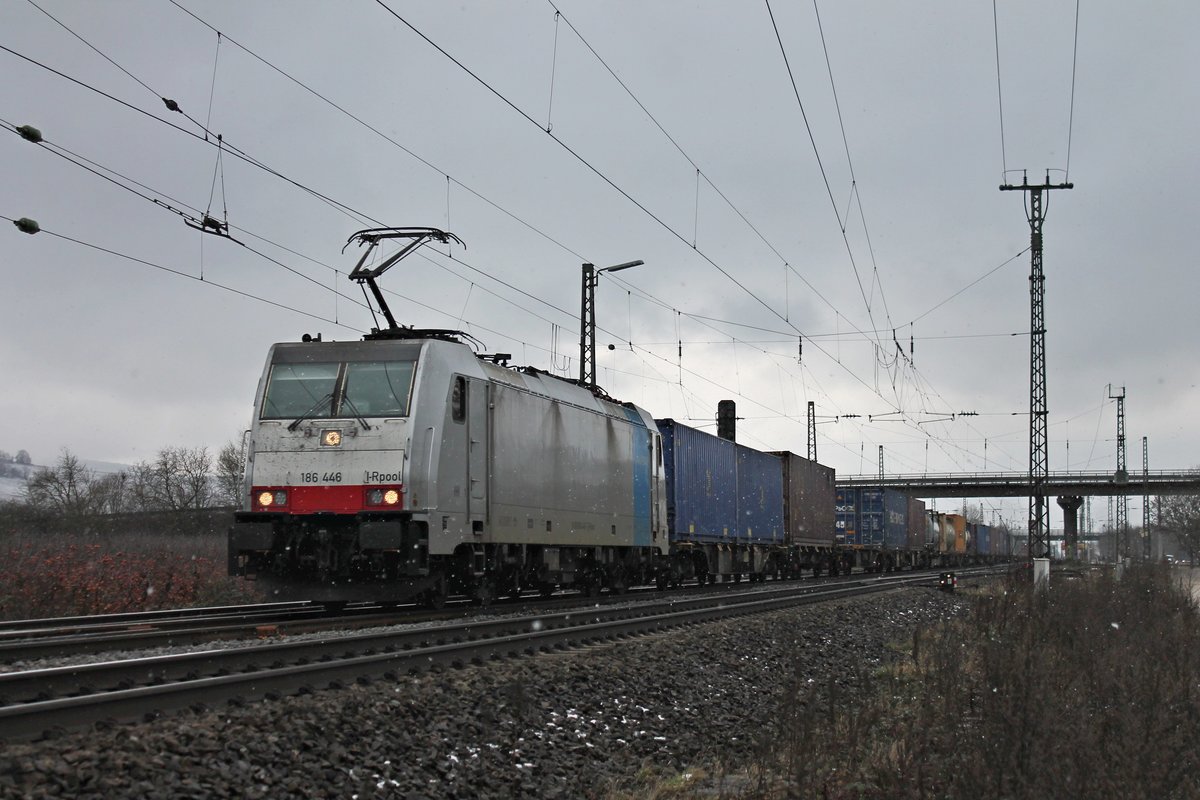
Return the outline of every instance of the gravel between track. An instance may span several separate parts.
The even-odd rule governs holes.
[[[182,797],[497,798],[600,798],[649,774],[667,776],[695,767],[741,767],[770,728],[783,692],[795,678],[824,687],[832,680],[851,690],[860,671],[871,669],[889,658],[888,642],[906,638],[915,625],[933,623],[962,613],[968,601],[926,588],[908,588],[870,596],[738,619],[613,644],[371,684],[202,713],[186,713],[145,724],[74,733],[39,743],[0,744],[0,797]]]

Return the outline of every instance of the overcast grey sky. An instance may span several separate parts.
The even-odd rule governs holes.
[[[0,2],[0,46],[0,90],[0,215],[35,218],[45,230],[179,272],[182,276],[50,235],[29,236],[2,222],[0,450],[26,449],[46,463],[64,446],[87,458],[132,463],[167,445],[218,447],[246,428],[267,346],[308,333],[353,340],[372,324],[359,289],[345,277],[358,252],[340,248],[361,227],[427,225],[451,229],[468,247],[410,257],[382,279],[395,314],[408,325],[461,328],[517,362],[577,374],[580,262],[606,265],[642,258],[646,265],[599,281],[599,382],[613,395],[694,425],[711,421],[718,399],[737,399],[742,442],[805,453],[805,402],[817,403],[819,459],[843,473],[874,472],[880,443],[890,473],[1028,469],[1029,316],[1027,226],[1021,193],[999,192],[1003,169],[1028,169],[1032,181],[1071,179],[1075,190],[1051,192],[1044,232],[1051,470],[1113,468],[1116,413],[1105,386],[1126,386],[1130,468],[1141,469],[1141,436],[1148,436],[1152,469],[1195,465],[1199,276],[1187,248],[1196,220],[1200,4],[1171,2],[1081,4],[1072,114],[1074,2],[1001,2],[965,2],[580,3],[488,2],[377,2],[39,2]],[[227,220],[239,244],[195,231],[164,205]],[[93,162],[142,198],[67,161],[54,147]],[[225,152],[222,160],[201,125],[278,176]],[[28,123],[49,143],[39,148],[11,131]],[[998,506],[1015,521],[1025,515],[1021,501]],[[195,122],[167,110],[158,96],[174,99]],[[796,78],[793,90],[770,11]]]

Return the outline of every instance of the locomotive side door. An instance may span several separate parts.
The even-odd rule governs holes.
[[[467,433],[467,476],[469,488],[467,502],[468,519],[474,534],[480,537],[487,522],[488,502],[488,470],[490,384],[484,380],[468,380],[467,402],[468,408]]]

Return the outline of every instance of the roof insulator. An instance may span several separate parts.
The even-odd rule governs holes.
[[[36,221],[28,218],[22,218],[13,221],[15,226],[21,231],[28,234],[35,234],[40,231],[40,227]]]
[[[41,143],[43,140],[40,130],[30,125],[23,125],[15,129],[22,138],[33,143]]]

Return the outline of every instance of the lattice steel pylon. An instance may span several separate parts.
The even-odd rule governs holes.
[[[1031,266],[1030,283],[1031,305],[1030,410],[1030,450],[1029,469],[1031,492],[1029,507],[1029,556],[1049,558],[1051,551],[1045,485],[1048,474],[1048,413],[1046,369],[1044,290],[1044,275],[1042,261],[1042,228],[1045,216],[1043,206],[1043,192],[1055,189],[1073,189],[1072,183],[1051,184],[1047,173],[1046,181],[1039,185],[1030,185],[1025,176],[1020,186],[1007,184],[999,186],[1001,191],[1021,191],[1028,194],[1027,216],[1031,233]]]
[[[1143,497],[1142,556],[1145,561],[1150,561],[1152,557],[1152,549],[1150,519],[1149,486],[1148,455],[1148,437],[1144,436],[1142,441],[1143,447],[1143,480],[1144,492]]]
[[[817,462],[816,430],[815,405],[815,401],[808,401],[807,406],[807,420],[808,432],[807,453],[808,461]]]
[[[1124,403],[1126,394],[1125,387],[1121,387],[1119,394],[1114,394],[1110,385],[1108,394],[1109,398],[1117,400],[1117,463],[1114,481],[1117,485],[1122,485],[1128,482],[1126,454],[1125,414]],[[1116,533],[1118,543],[1118,557],[1125,558],[1130,556],[1130,547],[1127,515],[1128,509],[1127,497],[1123,493],[1117,496]]]

